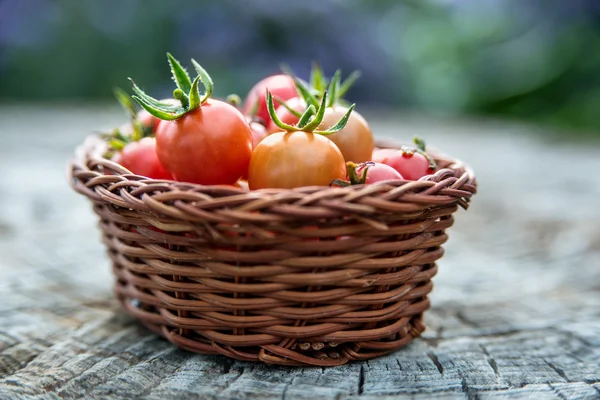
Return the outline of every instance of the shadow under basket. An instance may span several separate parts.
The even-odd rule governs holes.
[[[428,298],[446,235],[458,206],[466,208],[477,187],[473,173],[463,163],[444,157],[436,157],[439,171],[418,181],[391,181],[370,185],[246,191],[230,186],[204,186],[178,182],[153,180],[132,174],[121,166],[102,157],[107,145],[96,137],[90,137],[77,151],[70,168],[70,181],[74,190],[86,196],[93,204],[115,276],[115,293],[125,310],[148,327],[182,349],[205,354],[220,354],[236,359],[292,366],[333,366],[382,356],[407,344],[425,330],[421,317],[430,305]],[[393,144],[378,143],[379,147],[397,147]]]

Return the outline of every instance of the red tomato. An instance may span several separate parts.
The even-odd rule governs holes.
[[[336,179],[344,179],[346,175],[346,168],[344,159],[340,151],[334,143],[322,135],[309,132],[297,131],[299,132],[277,132],[270,135],[261,141],[254,151],[251,159],[248,176],[249,189],[253,190],[264,188],[292,188],[306,186],[327,186]]]
[[[365,184],[370,184],[381,181],[388,180],[404,180],[403,176],[396,170],[392,167],[388,165],[376,162],[370,165],[366,164],[359,166],[356,170],[358,176],[361,177],[363,173],[364,169],[368,167]]]
[[[141,109],[136,115],[136,119],[144,126],[152,128],[152,132],[154,132],[158,124],[161,120],[152,115],[147,111],[145,109]]]
[[[251,130],[252,136],[252,148],[254,149],[268,134],[267,130],[264,125],[258,122],[254,121],[249,117],[246,117]],[[242,175],[242,179],[247,179],[247,171]]]
[[[132,142],[127,144],[114,160],[135,174],[154,179],[164,179],[169,180],[173,179],[172,175],[163,167],[158,158],[156,151],[156,139],[147,137],[136,142]]]
[[[423,176],[430,174],[432,172],[427,158],[419,153],[406,152],[402,150],[392,149],[381,149],[373,152],[372,160],[381,163],[391,166],[401,174],[405,178],[409,180],[417,180]]]
[[[326,136],[335,143],[342,153],[346,161],[351,161],[357,163],[365,162],[371,160],[374,146],[374,141],[372,133],[366,120],[358,113],[354,110],[351,114],[345,127],[336,133]],[[347,111],[347,108],[335,104],[332,108],[328,108],[325,113],[324,119],[320,126],[324,129],[328,128],[336,124],[344,115]]]
[[[167,170],[172,173],[176,180],[206,185],[227,184],[233,184],[246,173],[252,152],[252,134],[249,126],[243,115],[233,106],[225,102],[209,98],[198,108],[173,121],[161,121],[156,131],[157,153],[160,160]]]
[[[276,110],[276,114],[281,121],[289,125],[295,125],[299,122],[299,118],[291,112],[284,106],[278,106]],[[305,111],[307,107],[306,103],[303,99],[298,97],[294,97],[286,101],[286,104],[292,109],[300,113],[301,114]],[[275,124],[271,119],[267,125],[268,133],[280,132],[283,130]]]
[[[242,111],[244,115],[250,115],[250,114],[256,106],[256,111],[255,116],[262,119],[266,124],[270,121],[265,98],[266,90],[268,89],[274,97],[284,100],[287,100],[298,95],[293,79],[289,76],[281,74],[266,77],[254,85],[249,92],[244,102]]]
[[[267,130],[264,125],[258,122],[254,121],[250,121],[249,123],[252,134],[252,147],[255,148],[268,134]]]

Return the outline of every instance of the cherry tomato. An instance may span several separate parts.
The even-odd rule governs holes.
[[[270,120],[266,104],[265,95],[267,88],[271,92],[274,97],[285,100],[298,96],[294,81],[290,76],[279,74],[265,78],[254,85],[249,92],[244,102],[242,111],[244,115],[249,115],[256,109],[255,116],[263,120],[267,124]]]
[[[397,149],[381,149],[373,152],[372,160],[381,163],[391,166],[405,178],[409,180],[417,180],[422,177],[431,173],[429,162],[425,156],[416,152],[407,152]]]
[[[263,139],[268,135],[267,128],[266,130],[265,126],[258,122],[254,121],[249,121],[249,125],[251,130],[252,136],[252,147],[255,148],[258,144]]]
[[[356,171],[359,177],[361,177],[364,169],[368,167],[365,184],[370,184],[381,181],[390,180],[404,180],[403,176],[396,170],[392,167],[388,165],[376,162],[369,164],[364,164],[358,167]]]
[[[285,107],[280,105],[276,109],[276,114],[281,121],[289,125],[296,125],[299,120],[299,118],[291,112]],[[305,101],[301,98],[297,97],[294,97],[286,101],[287,106],[301,114],[306,110],[307,106]],[[268,133],[279,132],[283,130],[275,124],[271,119],[267,125]]]
[[[254,149],[268,134],[267,130],[264,125],[258,122],[254,121],[249,117],[246,117],[251,130],[252,136],[252,148]],[[242,179],[247,179],[247,171],[242,175]]]
[[[173,121],[162,120],[157,128],[156,135],[158,157],[167,170],[172,173],[176,180],[206,185],[221,184],[234,184],[247,170],[252,152],[252,134],[245,118],[236,108],[225,102],[209,98],[198,108]]]
[[[252,190],[264,188],[292,188],[306,186],[327,186],[336,179],[344,179],[346,175],[346,168],[344,159],[340,151],[334,143],[322,135],[309,132],[297,131],[299,132],[277,132],[270,135],[261,141],[254,151],[250,164],[248,178],[249,188]]]
[[[171,174],[167,172],[159,160],[156,151],[156,139],[147,137],[135,142],[131,142],[127,144],[117,156],[113,160],[129,170],[133,173],[139,175],[154,179],[164,179],[169,180],[173,179]]]
[[[335,143],[342,153],[346,161],[352,161],[356,163],[365,162],[371,160],[374,146],[374,141],[372,133],[368,124],[364,118],[354,110],[351,114],[346,126],[338,132],[327,136],[332,141]],[[328,128],[336,124],[343,116],[347,112],[347,108],[339,105],[334,105],[333,107],[326,110],[323,121],[320,126],[324,128]]]
[[[161,120],[152,115],[147,111],[145,109],[141,109],[136,115],[137,120],[144,126],[149,127],[151,128],[154,133],[158,124]]]

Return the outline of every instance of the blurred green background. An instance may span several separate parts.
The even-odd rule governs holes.
[[[600,1],[595,0],[305,0],[301,1],[271,0],[167,1],[147,0],[0,0],[0,103],[53,101],[112,100],[112,87],[116,85],[129,89],[128,76],[156,97],[165,97],[172,89],[165,54],[168,50],[187,66],[192,56],[213,75],[218,97],[236,92],[243,97],[254,82],[271,73],[277,72],[281,62],[287,62],[300,77],[307,77],[312,59],[319,61],[329,75],[339,67],[346,75],[356,68],[364,73],[347,97],[362,107],[408,111],[430,114],[481,116],[527,121],[556,129],[600,136]]]

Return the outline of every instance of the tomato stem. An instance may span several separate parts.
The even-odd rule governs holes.
[[[375,165],[375,163],[371,161],[366,162],[357,164],[351,161],[346,162],[347,172],[347,176],[348,180],[337,179],[331,182],[330,186],[336,184],[342,187],[346,187],[352,185],[366,184],[368,170],[370,167]],[[359,177],[356,169],[363,168],[363,169]]]
[[[276,113],[273,101],[272,95],[268,89],[266,91],[266,98],[267,108],[270,116],[273,122],[280,128],[286,131],[291,132],[301,130],[296,126],[290,125],[285,123],[280,120]]]
[[[346,187],[351,185],[352,184],[348,181],[347,181],[340,179],[335,179],[328,185],[330,186],[337,185],[341,187]]]
[[[416,136],[412,139],[417,148],[413,148],[406,146],[402,146],[401,149],[403,156],[411,156],[416,153],[420,154],[426,158],[429,163],[429,168],[432,172],[438,167],[435,161],[426,151],[426,144],[424,140]]]
[[[308,124],[312,117],[314,117],[316,112],[315,107],[311,104],[301,116],[297,124],[298,128],[305,128]]]
[[[426,151],[426,145],[425,141],[420,138],[416,136],[413,139],[413,141],[417,147],[417,149],[418,149],[424,152]]]
[[[328,81],[324,75],[323,71],[319,64],[313,61],[311,71],[309,83],[305,82],[296,76],[288,66],[284,64],[280,66],[282,71],[293,79],[298,92],[308,105],[313,104],[316,108],[325,91],[329,93],[329,101],[327,106],[331,107],[338,103],[347,104],[343,99],[343,97],[362,74],[359,70],[353,71],[342,83],[341,76],[341,70],[336,70],[332,78]]]
[[[352,104],[348,109],[345,115],[339,120],[337,124],[325,130],[316,130],[313,132],[318,133],[323,135],[327,135],[335,133],[339,131],[345,127],[348,121],[351,114],[355,107],[355,104]]]
[[[312,64],[311,73],[309,82],[311,87],[315,88],[319,92],[325,91],[327,87],[326,81],[323,70],[317,62],[313,60]]]
[[[338,98],[338,100],[342,99],[348,91],[353,85],[360,77],[362,74],[359,70],[355,70],[341,83],[337,94]]]
[[[370,167],[375,165],[375,163],[371,161],[357,164],[350,161],[346,163],[347,169],[347,173],[349,180],[352,185],[361,184],[365,184],[366,182],[368,170]],[[363,168],[360,178],[357,173],[357,169],[363,167]]]
[[[114,87],[113,91],[117,100],[128,115],[133,129],[133,140],[140,140],[143,136],[143,130],[141,124],[137,120],[137,114],[130,97],[124,90],[118,87]],[[117,131],[119,134],[121,133]]]
[[[325,112],[327,103],[327,99],[328,95],[325,91],[324,94],[320,104],[317,110],[317,112],[313,120],[303,128],[307,130],[308,131],[312,131],[318,127],[321,123],[324,117]]]
[[[342,71],[338,69],[335,73],[333,77],[330,81],[328,86],[329,96],[329,100],[327,104],[328,107],[333,107],[335,103],[337,100],[337,91],[338,91],[341,72]]]
[[[114,87],[113,92],[117,100],[121,106],[125,111],[131,119],[135,119],[136,115],[136,111],[133,106],[130,96],[122,89],[118,87]]]
[[[235,94],[231,94],[226,97],[226,102],[235,107],[238,108],[241,103],[241,99],[239,95]]]
[[[290,107],[284,100],[278,97],[274,96],[274,100],[280,105],[278,106],[282,106],[290,112],[290,113],[298,118],[300,118],[302,117],[302,113],[299,112]]]
[[[282,122],[276,113],[273,100],[273,96],[267,88],[266,93],[266,98],[267,108],[270,116],[274,124],[285,131],[292,132],[297,131],[312,132],[317,134],[326,135],[332,134],[344,128],[355,106],[354,103],[349,107],[345,115],[333,126],[325,130],[316,130],[322,122],[324,117],[327,106],[328,95],[326,90],[324,93],[320,103],[317,108],[313,104],[308,105],[307,110],[305,111],[296,125],[290,125]]]
[[[173,91],[173,97],[181,102],[182,106],[183,107],[185,108],[189,107],[189,97],[180,89],[178,88]]]
[[[173,97],[181,102],[181,106],[173,105],[159,101],[148,95],[137,86],[130,77],[135,94],[133,97],[138,103],[152,115],[160,119],[167,120],[175,120],[200,107],[212,94],[214,86],[212,79],[205,69],[192,58],[191,61],[197,74],[193,82],[188,73],[174,57],[169,53],[167,53],[167,58],[171,69],[172,77],[177,87],[173,92]],[[198,87],[200,82],[204,88],[203,93],[200,93]]]
[[[205,92],[201,100],[200,104],[204,103],[212,94],[214,86],[212,79],[205,69],[192,58],[191,61],[198,74],[198,76],[202,83],[205,88]]]
[[[129,95],[122,89],[116,86],[113,91],[117,100],[129,117],[133,131],[130,138],[127,138],[117,129],[111,137],[115,137],[119,140],[127,143],[130,141],[138,141],[152,133],[151,128],[145,127],[137,119],[137,112]]]
[[[319,105],[319,101],[315,95],[311,93],[310,89],[301,81],[294,75],[290,75],[294,81],[296,88],[298,92],[302,97],[305,101],[307,105],[312,105],[316,107]]]
[[[180,64],[171,54],[167,52],[167,56],[170,67],[171,67],[172,77],[178,88],[185,93],[189,93],[191,89],[191,79],[187,72]]]

